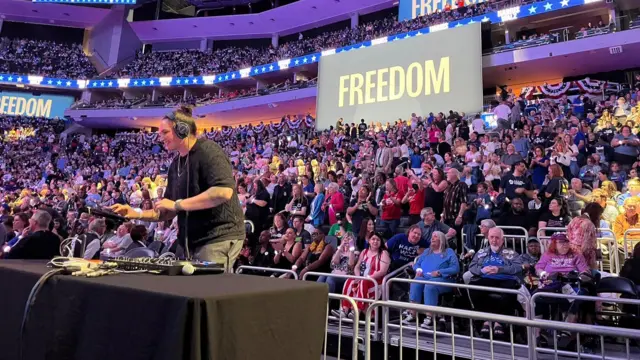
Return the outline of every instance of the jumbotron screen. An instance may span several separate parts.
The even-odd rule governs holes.
[[[361,118],[369,122],[391,123],[399,118],[406,119],[412,112],[422,116],[432,112],[447,112],[451,110],[462,112],[481,112],[483,103],[481,33],[481,27],[479,23],[380,44],[355,51],[343,52],[321,58],[319,68],[319,86],[317,102],[317,129],[326,129],[335,124],[338,118],[344,118],[345,122],[359,123]]]

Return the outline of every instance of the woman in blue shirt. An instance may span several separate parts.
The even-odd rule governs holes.
[[[540,146],[534,146],[534,155],[531,161],[530,168],[532,172],[532,182],[537,190],[541,189],[547,174],[548,174],[548,168],[550,164],[550,160],[545,154],[543,148]]]
[[[446,235],[442,232],[438,231],[433,231],[430,248],[424,251],[415,261],[413,268],[416,272],[416,279],[434,282],[455,282],[454,276],[458,273],[460,268],[457,257],[454,251],[447,247]],[[438,299],[439,295],[452,291],[453,288],[449,287],[418,283],[411,283],[410,292],[410,301],[413,303],[420,303],[421,299],[425,305],[438,305]],[[432,315],[428,314],[420,327],[428,329],[432,329],[434,323]],[[408,312],[403,321],[408,324],[416,321],[416,313]]]

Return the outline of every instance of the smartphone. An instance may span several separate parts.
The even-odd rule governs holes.
[[[418,184],[412,184],[412,188],[416,191],[420,190],[419,189],[419,188]]]

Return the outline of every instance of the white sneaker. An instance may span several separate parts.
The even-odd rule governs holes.
[[[420,326],[420,327],[428,330],[432,330],[433,328],[433,322],[431,316],[426,316],[425,320],[424,320]]]
[[[403,324],[408,325],[414,324],[416,321],[416,319],[414,315],[410,313],[406,313],[403,320],[402,321]]]

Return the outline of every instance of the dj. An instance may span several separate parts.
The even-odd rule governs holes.
[[[184,247],[186,257],[204,261],[212,261],[230,268],[239,254],[245,237],[244,217],[236,190],[230,162],[219,145],[212,141],[196,138],[197,128],[190,109],[182,107],[167,115],[161,122],[159,129],[159,137],[168,151],[177,151],[179,155],[173,160],[169,168],[165,198],[156,203],[153,210],[134,209],[128,205],[115,204],[110,208],[115,212],[132,220],[157,221],[166,221],[178,216],[178,243]]]

